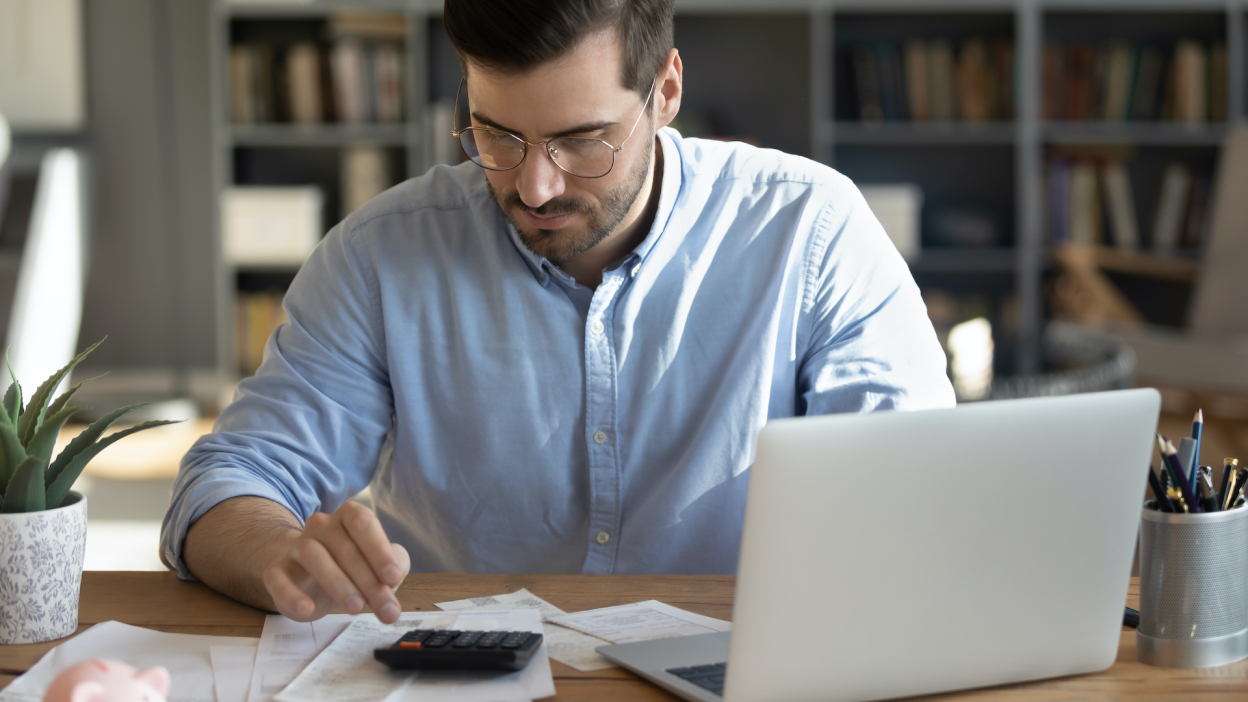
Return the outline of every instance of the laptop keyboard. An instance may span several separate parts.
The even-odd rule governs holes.
[[[726,662],[717,664],[705,665],[667,669],[666,672],[699,686],[717,695],[723,696],[723,688],[726,671]]]

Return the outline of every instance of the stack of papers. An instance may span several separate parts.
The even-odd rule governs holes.
[[[568,614],[524,589],[513,593],[437,604],[445,612],[407,612],[395,624],[383,624],[373,615],[329,615],[313,623],[298,623],[278,614],[267,616],[261,639],[164,633],[115,622],[100,623],[49,651],[36,665],[0,692],[0,702],[40,702],[53,679],[65,669],[87,658],[119,659],[139,669],[161,664],[171,672],[170,702],[492,702],[521,702],[555,695],[550,656],[582,671],[613,667],[595,651],[596,646],[729,630],[729,623],[651,601]],[[545,633],[545,642],[522,671],[394,671],[373,659],[373,649],[388,646],[409,630],[418,628],[474,630],[507,630]]]
[[[509,608],[530,608],[538,610],[546,624],[544,635],[552,658],[583,672],[616,666],[598,653],[596,647],[610,643],[622,643],[725,631],[730,630],[730,623],[685,611],[654,600],[638,603],[569,614],[524,589],[512,593],[436,604],[445,611],[484,611]]]
[[[219,698],[216,691],[213,649],[250,649],[254,654],[256,638],[170,634],[110,621],[98,624],[53,649],[29,670],[0,692],[0,702],[40,702],[52,681],[65,669],[86,659],[105,658],[124,661],[139,670],[158,665],[166,667],[171,675],[171,686],[167,698],[170,702],[213,702]]]

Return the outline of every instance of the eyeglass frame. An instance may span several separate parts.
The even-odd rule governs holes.
[[[470,126],[457,130],[453,126],[451,136],[459,140],[463,133],[470,131],[489,131],[508,135],[524,145],[521,159],[514,166],[507,168],[492,168],[476,162],[470,156],[469,160],[483,169],[499,172],[504,172],[516,169],[527,159],[527,146],[542,146],[552,162],[562,171],[572,176],[587,179],[595,179],[607,176],[613,170],[617,154],[633,134],[642,117],[645,113],[657,82],[657,77],[652,83],[642,108],[629,133],[617,147],[604,140],[585,137],[573,137],[559,136],[537,142],[530,142],[513,133],[504,130],[487,127],[478,127]],[[583,176],[570,171],[559,163],[557,157],[551,153],[550,142],[561,139],[578,139],[588,141],[597,141],[612,149],[612,164],[603,174],[596,176]],[[459,98],[466,81],[466,76],[462,76],[457,92],[453,117],[457,119]]]

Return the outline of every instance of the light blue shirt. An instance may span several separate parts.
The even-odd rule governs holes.
[[[665,160],[654,227],[635,251],[605,270],[602,283],[591,291],[525,248],[502,216],[477,165],[439,166],[380,195],[331,230],[297,275],[284,301],[290,320],[271,337],[258,373],[240,384],[235,400],[184,458],[162,530],[162,557],[188,579],[180,549],[189,524],[223,499],[255,494],[287,506],[299,519],[335,509],[368,485],[387,535],[410,551],[413,572],[646,573],[733,573],[736,568],[748,479],[757,434],[768,419],[808,414],[945,407],[955,403],[941,350],[910,272],[850,180],[813,161],[751,146],[689,139],[667,128],[658,136]]]

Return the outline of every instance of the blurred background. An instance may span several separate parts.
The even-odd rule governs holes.
[[[1248,254],[1248,6],[1236,0],[677,0],[676,43],[685,65],[685,99],[674,127],[686,136],[749,141],[828,163],[854,180],[915,274],[949,359],[949,372],[962,402],[1150,385],[1164,392],[1163,431],[1182,436],[1197,407],[1207,417],[1202,463],[1248,454],[1248,311],[1239,289]],[[281,295],[325,230],[383,189],[463,156],[450,134],[459,67],[442,27],[439,0],[0,0],[0,307],[0,328],[23,387],[32,388],[80,348],[109,337],[75,373],[76,381],[109,371],[81,393],[87,403],[105,410],[135,401],[151,402],[144,416],[191,420],[131,437],[100,454],[77,485],[90,500],[88,569],[157,569],[156,536],[179,458],[259,363],[268,334],[283,321]]]

